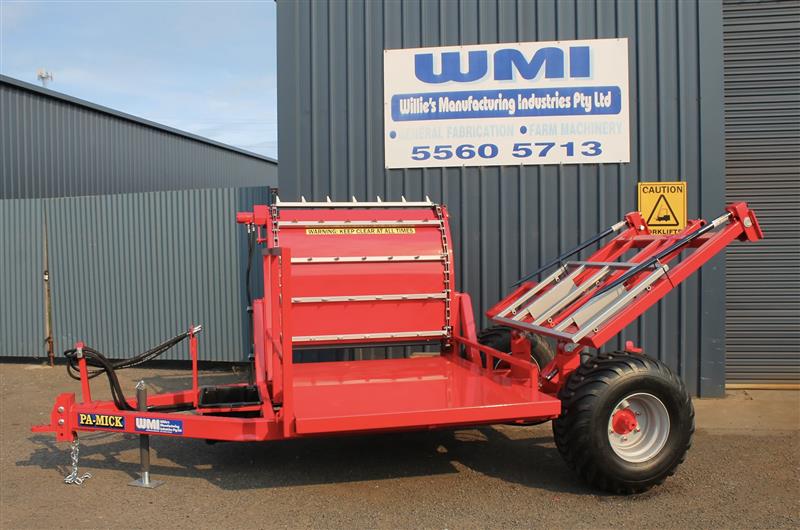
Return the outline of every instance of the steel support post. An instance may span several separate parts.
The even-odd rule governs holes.
[[[139,437],[140,443],[140,455],[141,469],[140,478],[133,481],[129,482],[130,486],[149,488],[155,488],[163,484],[163,481],[155,480],[150,480],[150,448],[149,435],[142,433]],[[139,381],[136,386],[137,394],[137,407],[139,411],[147,412],[147,390],[144,381]]]

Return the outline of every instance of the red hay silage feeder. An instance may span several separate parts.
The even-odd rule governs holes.
[[[681,381],[664,365],[645,356],[629,342],[623,352],[586,354],[598,349],[733,240],[756,241],[763,237],[754,214],[744,203],[733,204],[712,223],[693,219],[682,233],[670,236],[651,235],[641,215],[634,211],[612,227],[537,271],[487,313],[496,326],[477,334],[469,295],[456,290],[452,239],[446,207],[429,202],[275,202],[236,216],[262,247],[264,297],[252,302],[254,379],[249,383],[201,388],[197,379],[197,326],[162,346],[167,348],[187,337],[193,362],[193,389],[126,401],[120,390],[114,401],[92,401],[88,376],[106,372],[114,389],[114,369],[121,367],[81,344],[67,352],[73,370],[81,376],[82,400],[70,393],[58,396],[48,425],[33,427],[34,431],[53,431],[59,441],[75,441],[78,431],[107,431],[231,441],[263,441],[338,433],[355,433],[507,423],[526,424],[553,420],[556,443],[569,465],[596,487],[620,493],[640,492],[666,479],[684,458],[694,429],[694,409]],[[306,363],[293,363],[293,351],[305,348],[357,347],[413,343],[436,344],[438,353],[399,359]],[[611,239],[583,262],[566,259],[612,235]],[[550,350],[542,337],[549,337],[557,346]],[[532,281],[549,269],[542,281]]]

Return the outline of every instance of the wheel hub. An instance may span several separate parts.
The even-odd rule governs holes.
[[[670,419],[666,407],[658,397],[648,393],[635,393],[627,396],[618,402],[612,410],[608,420],[608,438],[610,446],[617,456],[628,462],[639,463],[647,461],[657,456],[665,446],[670,432]]]
[[[614,432],[620,435],[625,435],[634,431],[638,425],[635,413],[629,407],[621,410],[617,410],[612,417],[612,427]]]

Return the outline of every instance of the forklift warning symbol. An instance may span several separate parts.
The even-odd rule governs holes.
[[[685,182],[639,182],[638,187],[638,208],[644,217],[652,233],[662,235],[679,233],[686,227],[686,206],[687,198]]]

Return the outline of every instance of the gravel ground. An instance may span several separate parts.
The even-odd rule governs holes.
[[[601,494],[585,487],[565,466],[553,444],[549,424],[532,427],[498,427],[296,440],[285,442],[207,445],[204,441],[152,438],[152,474],[167,483],[154,490],[127,487],[138,471],[138,443],[135,437],[102,433],[82,435],[80,469],[94,474],[82,487],[62,484],[68,461],[67,444],[55,444],[51,436],[30,433],[29,425],[47,422],[54,397],[64,391],[79,392],[78,384],[67,377],[63,367],[52,369],[38,365],[0,364],[0,528],[242,528],[246,527],[449,528],[475,527],[638,528],[771,528],[800,526],[800,403],[795,392],[754,402],[750,395],[740,393],[735,399],[698,401],[698,431],[687,462],[664,485],[639,496],[624,497]],[[131,370],[119,373],[126,391],[133,395],[133,382],[143,377],[157,391],[189,387],[186,370]],[[716,428],[715,418],[734,416],[739,409],[748,409],[753,420],[737,429],[735,423]],[[236,374],[216,372],[203,375],[206,383],[236,380]],[[98,378],[96,396],[107,400],[107,384]],[[769,407],[770,415],[759,415],[758,407]]]

